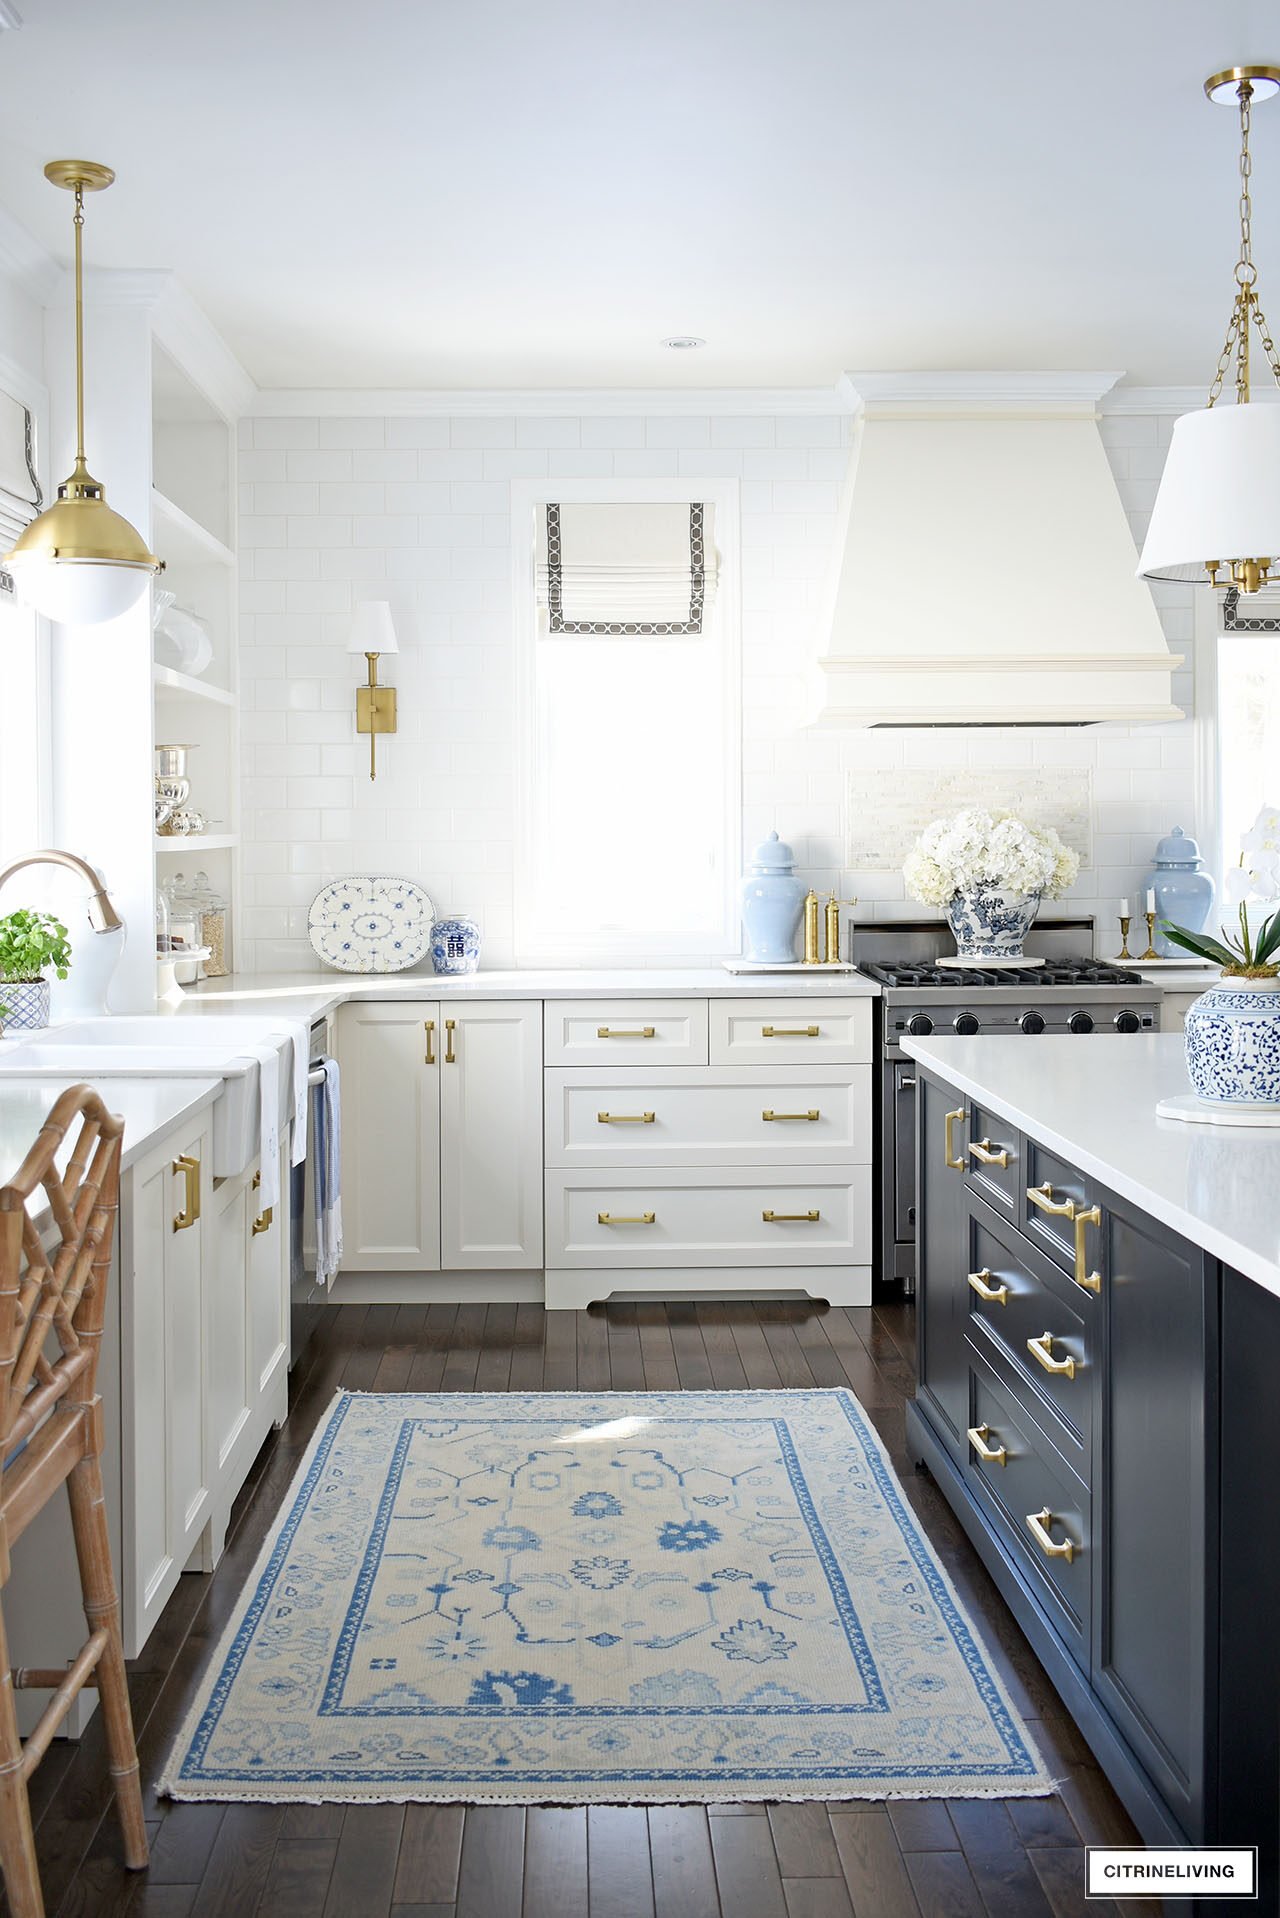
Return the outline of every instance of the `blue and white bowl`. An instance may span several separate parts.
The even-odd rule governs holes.
[[[463,916],[435,920],[431,934],[431,955],[435,973],[449,975],[473,974],[478,968],[481,944],[479,927],[473,919]]]
[[[1224,977],[1192,1004],[1185,1019],[1185,1047],[1188,1076],[1198,1098],[1217,1104],[1244,1104],[1280,1107],[1280,979]]]

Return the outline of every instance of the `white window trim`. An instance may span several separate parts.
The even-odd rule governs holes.
[[[515,765],[517,821],[513,896],[517,963],[558,959],[575,962],[583,957],[622,965],[697,961],[736,954],[742,944],[734,880],[741,857],[742,775],[740,552],[740,481],[735,477],[676,477],[645,479],[575,477],[511,481],[513,631],[515,648]],[[575,939],[571,948],[529,941],[528,893],[533,868],[534,822],[522,799],[532,788],[534,733],[534,649],[538,635],[535,590],[535,508],[548,502],[666,504],[695,498],[712,504],[719,564],[716,617],[720,623],[726,729],[723,862],[724,888],[718,934],[693,952],[683,938],[648,938],[640,949],[630,934]]]
[[[36,713],[35,766],[36,799],[33,849],[50,844],[54,836],[53,747],[51,637],[49,622],[43,615],[35,614]],[[55,488],[49,464],[50,412],[48,388],[21,364],[0,351],[0,387],[29,410],[35,423],[36,460],[46,509],[51,502]]]
[[[1221,894],[1223,874],[1220,869],[1222,830],[1217,646],[1221,637],[1222,596],[1213,588],[1197,588],[1193,594],[1193,627],[1194,649],[1193,688],[1194,791],[1197,835],[1205,861]]]

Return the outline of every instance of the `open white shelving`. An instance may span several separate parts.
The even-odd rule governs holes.
[[[230,850],[238,847],[240,841],[238,833],[212,833],[208,834],[191,834],[155,835],[155,846],[157,853],[179,852],[184,850],[209,852]]]
[[[154,534],[157,544],[164,547],[166,560],[198,565],[217,564],[235,568],[237,555],[230,547],[153,485],[152,492],[152,507]]]
[[[153,682],[158,693],[169,693],[234,708],[236,695],[228,689],[180,672],[159,663],[153,663]]]

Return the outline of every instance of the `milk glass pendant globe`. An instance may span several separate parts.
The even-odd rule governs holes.
[[[82,238],[84,193],[106,189],[115,177],[110,169],[92,161],[52,161],[44,170],[49,181],[74,193],[76,388],[76,457],[71,475],[58,486],[56,502],[27,526],[3,562],[15,577],[22,599],[53,621],[70,625],[103,623],[119,616],[139,601],[161,564],[133,525],[107,505],[104,486],[88,472],[84,447],[83,286]]]

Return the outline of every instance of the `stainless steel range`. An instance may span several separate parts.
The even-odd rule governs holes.
[[[1027,941],[1027,952],[1045,963],[1016,969],[959,969],[936,964],[952,947],[946,928],[936,921],[853,925],[852,957],[862,972],[882,986],[878,1017],[881,1051],[876,1132],[880,1200],[876,1260],[880,1278],[903,1282],[909,1297],[915,1288],[915,1064],[900,1048],[903,1035],[951,1034],[1032,1037],[1045,1033],[1125,1033],[1159,1030],[1161,994],[1135,972],[1087,956],[1094,944],[1092,919],[1038,921]]]

